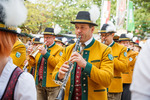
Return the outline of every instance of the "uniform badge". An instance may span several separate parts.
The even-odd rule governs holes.
[[[59,54],[61,57],[63,53],[61,52]]]
[[[21,53],[20,52],[16,52],[16,56],[18,59],[21,55]]]
[[[113,60],[113,56],[110,54],[108,54],[108,58],[111,60]]]
[[[124,56],[127,57],[127,52],[124,52]]]
[[[134,60],[130,57],[129,60],[130,61]]]

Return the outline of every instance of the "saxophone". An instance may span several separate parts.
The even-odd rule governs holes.
[[[64,95],[65,95],[65,88],[72,69],[74,64],[71,61],[68,61],[70,63],[68,64],[69,65],[69,71],[65,74],[65,76],[62,82],[60,82],[60,83],[58,82],[59,84],[61,84],[61,88],[59,92],[58,95],[55,100],[64,100]],[[77,51],[79,48],[80,47],[80,38],[82,37],[80,36],[77,38],[76,45],[75,45],[75,48],[73,49],[73,52]],[[57,82],[56,82],[57,83]]]

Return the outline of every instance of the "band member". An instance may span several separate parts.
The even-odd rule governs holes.
[[[33,67],[34,65],[35,67],[35,72],[34,77],[36,82],[37,88],[37,100],[54,100],[56,97],[58,93],[60,87],[59,86],[59,85],[54,82],[52,78],[52,72],[59,61],[62,54],[63,48],[55,43],[55,36],[54,29],[52,28],[46,28],[44,32],[44,41],[45,45],[43,47],[43,45],[38,47],[39,52],[35,57],[35,63],[31,63],[29,60],[29,65]]]
[[[136,59],[137,53],[130,49],[129,46],[130,48],[130,43],[132,35],[131,37],[129,36],[131,33],[127,34],[121,34],[120,38],[119,39],[120,44],[121,44],[127,47],[128,48],[127,51],[128,65],[128,66],[127,70],[123,73],[122,72],[123,84],[123,92],[121,98],[121,100],[131,100],[131,92],[129,90],[130,85],[132,82],[132,77],[134,66]]]
[[[122,79],[122,75],[121,77],[122,72],[125,72],[127,68],[127,49],[126,47],[115,42],[113,40],[114,35],[116,31],[116,29],[113,23],[111,22],[106,23],[108,24],[103,24],[103,25],[100,32],[101,34],[101,40],[102,40],[101,42],[105,43],[107,45],[112,48],[113,55],[114,59],[114,76],[111,84],[108,89],[108,100],[121,100],[121,93],[123,92]]]
[[[75,20],[70,22],[75,25],[75,31],[77,39],[80,35],[81,37],[80,42],[82,45],[80,46],[80,50],[81,54],[77,52],[73,52],[73,50],[76,44],[75,43],[67,47],[64,51],[59,63],[57,65],[54,71],[53,72],[53,77],[56,81],[60,81],[64,79],[66,72],[68,72],[69,67],[68,62],[68,60],[75,64],[70,74],[70,76],[66,86],[64,100],[101,100],[107,100],[107,90],[106,88],[110,85],[113,75],[113,59],[112,55],[111,48],[99,42],[93,38],[93,34],[95,27],[97,24],[95,23],[97,19],[92,18],[94,17],[98,18],[99,15],[97,15],[99,11],[100,10],[96,7],[98,6],[93,6],[92,10],[88,11],[79,11]],[[92,14],[93,11],[97,13]]]
[[[34,79],[32,75],[26,72],[23,72],[20,68],[13,64],[12,58],[9,57],[10,54],[13,46],[15,43],[17,39],[17,34],[16,27],[24,22],[27,16],[27,11],[23,3],[23,0],[0,0],[0,100],[37,100],[36,89],[35,87],[35,83]]]
[[[11,52],[10,56],[13,60],[13,63],[22,69],[23,69],[24,65],[24,62],[26,58],[26,48],[24,44],[18,39],[17,40],[14,45]]]

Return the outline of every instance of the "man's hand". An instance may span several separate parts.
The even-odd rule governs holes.
[[[43,55],[45,55],[47,51],[43,46],[39,46],[38,48],[40,53]]]
[[[58,79],[61,80],[65,77],[66,72],[70,71],[69,70],[69,68],[68,61],[66,61],[60,68],[59,70]]]
[[[30,54],[33,50],[33,45],[30,45],[27,50],[27,53]]]
[[[73,52],[70,58],[70,60],[72,63],[77,62],[77,63],[80,67],[85,68],[87,63],[83,57],[77,52]]]

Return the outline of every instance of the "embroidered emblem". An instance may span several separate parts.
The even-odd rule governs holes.
[[[124,52],[124,56],[127,57],[127,52]]]
[[[20,52],[16,52],[16,57],[19,58],[20,58],[21,54]]]
[[[63,53],[61,52],[59,54],[61,57]]]
[[[108,58],[111,60],[113,60],[113,56],[110,54],[108,54]]]
[[[129,60],[130,61],[134,60],[130,57]]]

